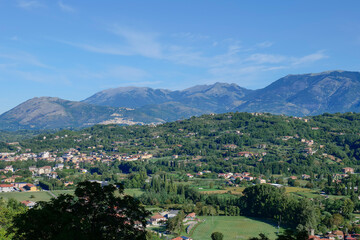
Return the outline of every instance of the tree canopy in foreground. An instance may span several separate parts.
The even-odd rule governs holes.
[[[139,201],[130,196],[123,195],[124,190],[122,186],[117,187],[110,185],[102,187],[101,185],[95,182],[81,182],[77,187],[75,191],[75,196],[67,194],[62,194],[58,198],[54,198],[49,202],[40,202],[33,208],[24,213],[17,216],[14,220],[14,224],[10,230],[10,233],[14,233],[13,239],[31,240],[40,239],[44,240],[49,239],[55,240],[59,239],[75,239],[79,240],[86,239],[114,239],[118,240],[127,239],[146,239],[146,219],[150,213],[145,208],[140,205]],[[121,195],[115,194],[118,189]]]

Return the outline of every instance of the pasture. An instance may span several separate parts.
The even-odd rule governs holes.
[[[191,237],[195,240],[208,240],[213,232],[220,232],[224,234],[224,240],[248,239],[251,237],[257,237],[259,233],[263,233],[271,239],[275,239],[278,231],[276,223],[272,221],[265,220],[253,218],[249,218],[242,216],[209,216],[205,217],[201,217],[199,218],[206,221],[199,224],[193,231]],[[284,231],[280,227],[280,232]]]

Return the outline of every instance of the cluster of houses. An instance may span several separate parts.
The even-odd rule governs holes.
[[[86,172],[85,170],[80,168],[80,163],[88,163],[93,164],[97,161],[109,164],[114,161],[129,161],[144,160],[149,159],[153,157],[153,155],[146,152],[132,155],[124,154],[115,154],[110,156],[100,152],[101,153],[96,152],[88,154],[82,153],[75,149],[71,149],[66,152],[60,157],[57,156],[56,153],[42,152],[38,154],[30,153],[22,153],[18,155],[15,153],[0,153],[0,161],[11,162],[32,160],[36,161],[40,160],[44,160],[50,163],[56,163],[54,167],[48,166],[44,166],[38,168],[34,166],[29,167],[29,171],[31,171],[34,176],[47,176],[50,178],[57,178],[57,169],[61,170],[65,168],[69,169],[71,167],[68,165],[72,165],[74,169],[78,169],[81,171]],[[4,169],[0,169],[0,173],[16,172],[15,171],[12,165],[8,165]],[[65,164],[70,163],[72,164]]]
[[[168,211],[165,211],[157,213],[150,217],[149,221],[148,222],[148,226],[157,226],[165,224],[167,220],[174,217],[178,215],[179,211],[180,210],[172,210]],[[185,222],[194,220],[196,219],[196,215],[193,211],[193,213],[188,213],[190,214],[186,215],[183,221]]]
[[[238,173],[234,173],[228,172],[230,173],[220,173],[218,174],[218,178],[223,178],[229,181],[227,182],[229,185],[233,185],[233,182],[235,182],[237,178],[238,179],[241,181],[252,181],[256,179],[257,179],[256,177],[250,176],[252,175],[248,172]],[[264,179],[258,178],[259,179],[260,183],[266,183],[266,180]]]
[[[36,187],[36,186],[32,185],[34,184],[23,182],[19,182],[21,183],[2,184],[0,184],[0,192],[16,192],[14,191],[20,192],[18,191],[25,192],[31,192],[38,191]]]
[[[360,234],[344,234],[344,232],[339,230],[337,230],[328,233],[324,235],[316,235],[312,232],[310,236],[309,235],[309,240],[359,240],[360,238]]]
[[[237,155],[241,157],[247,157],[245,158],[255,157],[264,156],[268,153],[264,152],[260,153],[257,153],[246,151],[242,151],[237,154]]]
[[[19,154],[13,153],[0,153],[0,161],[15,162],[13,161],[41,160],[45,160],[49,162],[55,162],[60,163],[69,162],[77,164],[81,162],[93,162],[97,161],[106,162],[111,162],[116,160],[121,161],[127,161],[144,160],[149,159],[153,157],[153,155],[146,152],[132,155],[126,154],[119,154],[107,155],[101,152],[101,151],[88,154],[82,153],[78,150],[73,148],[66,152],[60,157],[57,156],[56,153],[42,152],[38,154],[32,153],[23,153]]]

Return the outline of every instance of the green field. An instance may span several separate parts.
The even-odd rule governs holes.
[[[51,192],[57,196],[59,196],[61,194],[67,194],[74,195],[74,190],[52,190]]]
[[[224,234],[224,240],[247,239],[251,237],[257,237],[259,233],[264,233],[271,239],[276,239],[277,228],[274,222],[252,218],[249,218],[241,216],[215,216],[213,217],[201,217],[199,218],[205,220],[205,222],[199,224],[195,229],[191,237],[195,240],[208,240],[213,232],[220,232]],[[281,227],[280,231],[284,230]]]
[[[39,201],[49,201],[52,197],[48,192],[42,191],[38,191],[40,192],[16,192],[0,193],[0,197],[2,197],[6,199],[12,198],[17,200],[20,201],[28,200],[36,202]],[[33,198],[31,197],[32,195],[33,197]]]
[[[129,195],[133,197],[137,197],[143,194],[144,192],[144,191],[138,188],[135,188],[131,189],[125,189],[125,191],[124,191],[126,195]]]

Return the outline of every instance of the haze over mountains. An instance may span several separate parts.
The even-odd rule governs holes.
[[[220,113],[232,111],[263,112],[300,116],[321,114],[325,112],[360,112],[360,73],[347,71],[330,71],[313,74],[289,75],[278,80],[263,89],[253,90],[245,89],[235,84],[221,83],[216,83],[212,85],[201,85],[178,91],[159,89],[131,87],[123,87],[101,91],[80,102],[70,101],[50,97],[34,98],[21,104],[0,116],[0,129],[12,130],[21,129],[40,129],[85,127],[99,123],[112,123],[123,124],[156,123],[176,120],[209,113]]]

